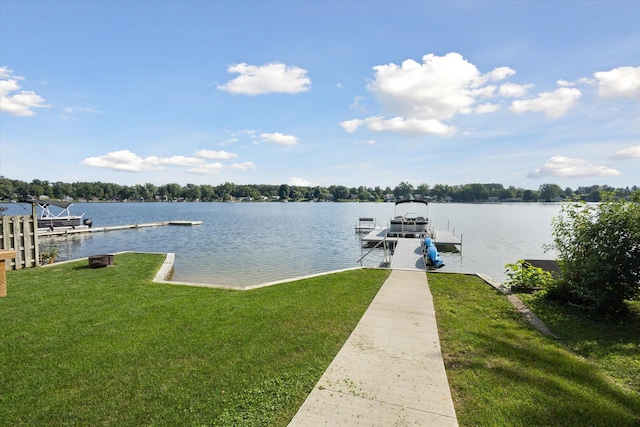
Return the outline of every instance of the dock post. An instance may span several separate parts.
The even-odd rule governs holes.
[[[1,250],[0,253],[0,297],[7,297],[6,276],[6,261],[12,259],[16,257],[16,252],[11,250]]]

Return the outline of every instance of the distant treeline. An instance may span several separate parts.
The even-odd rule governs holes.
[[[86,201],[232,201],[240,200],[255,201],[274,201],[278,200],[303,201],[307,200],[322,201],[384,201],[414,198],[441,201],[464,202],[517,201],[527,202],[546,201],[556,201],[575,196],[587,201],[598,202],[603,192],[614,192],[617,196],[625,198],[632,192],[639,189],[636,185],[631,188],[615,188],[605,185],[596,185],[574,189],[568,188],[563,189],[555,184],[543,184],[536,190],[525,189],[493,183],[485,184],[478,183],[461,185],[421,184],[416,187],[407,182],[402,182],[393,188],[369,187],[362,186],[349,188],[341,185],[321,186],[270,185],[258,184],[241,185],[227,182],[216,186],[205,184],[201,185],[191,184],[182,185],[171,183],[159,186],[149,183],[130,186],[111,183],[95,182],[52,182],[35,179],[29,183],[0,176],[0,200],[18,200],[47,197],[55,200]]]

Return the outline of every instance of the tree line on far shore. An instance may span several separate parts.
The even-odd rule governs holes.
[[[23,200],[31,198],[48,198],[56,200],[85,201],[233,201],[239,200],[254,201],[365,201],[385,201],[415,198],[439,201],[475,203],[497,201],[518,202],[559,201],[567,198],[576,197],[589,202],[600,202],[602,193],[611,192],[621,198],[626,198],[639,187],[616,188],[606,185],[581,186],[575,189],[567,188],[563,189],[556,184],[543,184],[536,190],[525,189],[494,183],[477,183],[458,185],[430,184],[422,183],[415,187],[411,183],[403,182],[394,187],[348,187],[340,185],[322,186],[310,186],[254,184],[244,185],[227,182],[219,185],[193,184],[180,185],[176,183],[170,183],[158,186],[148,183],[131,186],[99,182],[77,182],[71,183],[57,182],[35,179],[29,183],[19,180],[13,180],[0,176],[0,200]]]

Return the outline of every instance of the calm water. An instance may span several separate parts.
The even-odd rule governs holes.
[[[41,251],[53,246],[59,249],[59,260],[79,258],[98,254],[126,251],[174,252],[176,256],[174,280],[200,282],[234,286],[244,286],[356,266],[356,261],[364,254],[354,229],[358,217],[374,217],[385,227],[394,213],[394,205],[389,203],[78,203],[73,206],[72,213],[84,212],[86,217],[92,218],[95,226],[121,225],[183,219],[203,221],[202,225],[193,227],[169,226],[41,239]],[[560,204],[439,204],[429,204],[429,215],[436,229],[448,229],[458,236],[462,233],[462,254],[441,254],[446,264],[444,271],[461,272],[483,272],[499,281],[504,281],[504,264],[524,258],[553,258],[554,254],[543,251],[543,245],[551,242],[551,219],[559,213]],[[10,209],[4,214],[15,215],[30,214],[30,206],[6,205]],[[376,251],[365,259],[364,265],[377,266],[382,258],[382,251]]]

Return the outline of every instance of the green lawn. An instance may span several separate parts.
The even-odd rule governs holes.
[[[124,254],[115,256],[115,267],[88,269],[85,261],[44,268],[8,272],[8,297],[0,299],[0,426],[88,425],[139,426],[143,425],[208,426],[233,425],[286,425],[295,413],[359,320],[389,273],[379,270],[345,272],[246,292],[154,284],[150,280],[163,261],[163,256],[144,254]]]
[[[150,279],[161,264],[164,256],[145,254],[117,254],[114,267],[90,270],[83,261],[50,267],[8,272],[8,297],[0,299],[0,426],[83,425],[143,426],[286,426],[361,317],[389,273],[385,270],[355,270],[245,292],[155,284]],[[590,323],[532,297],[527,302],[565,343],[541,336],[525,322],[504,297],[477,277],[451,274],[428,274],[434,300],[442,348],[460,426],[636,426],[640,425],[640,344],[640,305],[633,305],[636,320],[621,324]]]
[[[586,359],[577,355],[555,340],[539,335],[514,309],[502,294],[494,290],[477,277],[445,274],[429,274],[429,281],[434,300],[442,349],[459,422],[463,426],[640,426],[640,394],[637,388],[639,371],[632,375],[626,373],[625,364],[637,365],[640,358],[637,323],[617,327],[627,329],[627,339],[634,335],[634,340],[608,351],[610,339],[598,340],[611,334],[611,327],[599,327],[592,332],[593,358]],[[619,358],[618,368],[604,369],[600,359],[601,351],[609,358]],[[549,325],[554,332],[562,337],[567,335],[563,328],[569,324],[557,322]],[[621,376],[619,370],[625,371]]]

